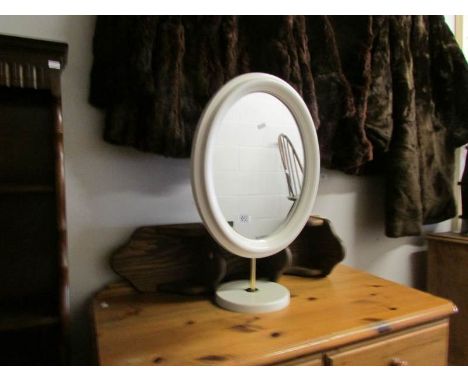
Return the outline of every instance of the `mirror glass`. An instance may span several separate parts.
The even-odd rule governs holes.
[[[304,152],[300,132],[293,114],[278,98],[263,92],[255,92],[243,96],[230,107],[214,129],[212,145],[213,149],[213,157],[211,163],[214,189],[220,209],[225,219],[236,232],[249,239],[259,239],[267,237],[277,230],[292,212],[301,192],[303,177]]]

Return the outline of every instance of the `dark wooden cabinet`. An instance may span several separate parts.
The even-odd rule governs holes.
[[[468,279],[467,275],[468,269],[468,236],[460,233],[449,233],[443,233],[431,234],[427,236],[428,242],[428,259],[427,288],[430,293],[452,300],[457,306],[459,311],[453,318],[450,328],[449,365],[468,365]]]
[[[63,154],[63,141],[60,76],[66,62],[67,44],[0,35],[0,274],[0,365],[51,365],[67,364],[68,358],[69,295],[68,282]]]

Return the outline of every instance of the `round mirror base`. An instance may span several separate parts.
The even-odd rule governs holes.
[[[290,294],[288,289],[281,285],[270,281],[256,280],[256,286],[257,290],[253,292],[249,291],[250,283],[248,280],[239,280],[226,283],[220,285],[216,292],[216,303],[221,307],[228,310],[237,312],[252,313],[273,312],[284,308],[289,305],[290,298]]]

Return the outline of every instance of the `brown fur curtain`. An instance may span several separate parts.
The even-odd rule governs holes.
[[[419,235],[422,224],[439,222],[454,216],[455,208],[452,192],[453,149],[468,142],[468,108],[463,104],[468,95],[468,73],[466,61],[442,16],[106,16],[100,16],[97,20],[93,46],[94,60],[91,75],[90,103],[106,111],[105,140],[111,143],[132,146],[140,150],[175,157],[189,157],[194,130],[202,110],[212,95],[229,79],[246,72],[265,72],[276,75],[290,83],[303,97],[317,125],[323,166],[354,174],[374,172],[385,174],[387,185],[386,203],[388,236]]]

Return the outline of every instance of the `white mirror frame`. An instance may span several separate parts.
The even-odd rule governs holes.
[[[192,146],[192,191],[200,215],[206,227],[214,239],[228,251],[240,256],[250,258],[262,258],[279,252],[288,246],[299,234],[309,218],[316,197],[320,175],[320,158],[318,141],[314,123],[307,107],[300,95],[289,84],[275,76],[263,73],[249,73],[237,77],[228,82],[215,94],[206,107],[198,123]],[[238,100],[247,95],[256,92],[267,93],[275,97],[285,104],[295,119],[302,139],[304,154],[304,175],[301,195],[288,217],[273,233],[262,239],[249,239],[236,232],[227,222],[218,203],[213,180],[213,141],[214,133],[219,126],[227,112]]]

